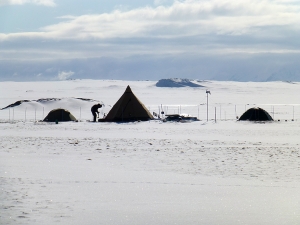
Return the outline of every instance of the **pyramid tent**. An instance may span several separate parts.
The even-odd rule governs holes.
[[[140,120],[144,121],[148,120],[153,119],[153,117],[146,107],[143,104],[134,94],[131,89],[128,85],[124,93],[120,98],[115,104],[104,119],[103,119],[99,121],[106,122],[112,122],[131,121],[135,121]]]
[[[273,121],[273,119],[269,114],[268,112],[261,108],[257,107],[258,108],[251,108],[246,111],[240,118],[239,120],[259,121]]]
[[[43,121],[48,122],[56,122],[73,121],[77,121],[75,117],[68,111],[64,109],[58,108],[59,109],[55,109],[49,112],[47,116],[45,117]]]

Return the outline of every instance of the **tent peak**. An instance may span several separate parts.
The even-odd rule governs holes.
[[[132,91],[129,85],[128,85],[125,91],[127,93],[132,93]]]

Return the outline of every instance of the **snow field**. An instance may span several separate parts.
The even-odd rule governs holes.
[[[71,122],[58,124],[28,121],[24,122],[22,113],[19,120],[9,121],[1,116],[0,131],[0,224],[14,225],[57,224],[87,225],[110,224],[124,225],[157,224],[254,225],[298,225],[300,221],[299,142],[299,120],[264,123],[237,122],[233,120],[219,120],[206,122],[205,113],[202,121],[189,123],[164,123],[159,121],[128,123],[107,123]],[[295,117],[299,117],[297,109],[299,92],[298,84],[279,82],[266,83],[204,82],[205,89],[187,88],[157,88],[152,81],[99,81],[85,80],[79,81],[18,83],[12,82],[0,83],[0,90],[7,90],[0,101],[1,108],[22,99],[55,98],[66,98],[60,103],[48,103],[39,106],[47,108],[57,107],[61,104],[72,112],[82,107],[82,118],[90,118],[90,103],[68,99],[73,97],[94,99],[106,103],[105,111],[112,106],[122,94],[129,83],[136,96],[147,106],[172,105],[192,105],[206,103],[205,88],[211,89],[212,95],[208,98],[213,106],[220,104],[228,106],[233,111],[235,103],[243,107],[248,104],[277,106],[286,104],[289,109],[295,105]],[[20,105],[15,110],[30,109],[29,105]],[[7,115],[7,110],[0,111]]]
[[[156,121],[124,124],[92,123],[61,123],[54,125],[43,123],[30,123],[2,124],[1,147],[1,172],[2,205],[0,221],[5,224],[171,224],[194,223],[213,224],[297,224],[299,220],[299,165],[299,147],[297,139],[298,124],[292,122],[286,123],[255,124],[247,122],[224,121],[216,124],[212,122],[176,123],[163,123]]]

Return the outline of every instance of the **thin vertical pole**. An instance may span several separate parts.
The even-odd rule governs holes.
[[[294,120],[294,105],[293,107],[293,122]]]
[[[208,92],[207,94],[207,122],[208,120]]]
[[[235,104],[235,119],[237,117],[236,106]]]
[[[215,106],[215,124],[216,122],[216,110],[217,110]]]

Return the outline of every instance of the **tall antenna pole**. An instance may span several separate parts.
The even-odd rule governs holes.
[[[206,92],[207,94],[207,122],[208,120],[208,92]]]
[[[208,120],[208,94],[211,94],[209,90],[206,90],[207,98],[207,122]]]

